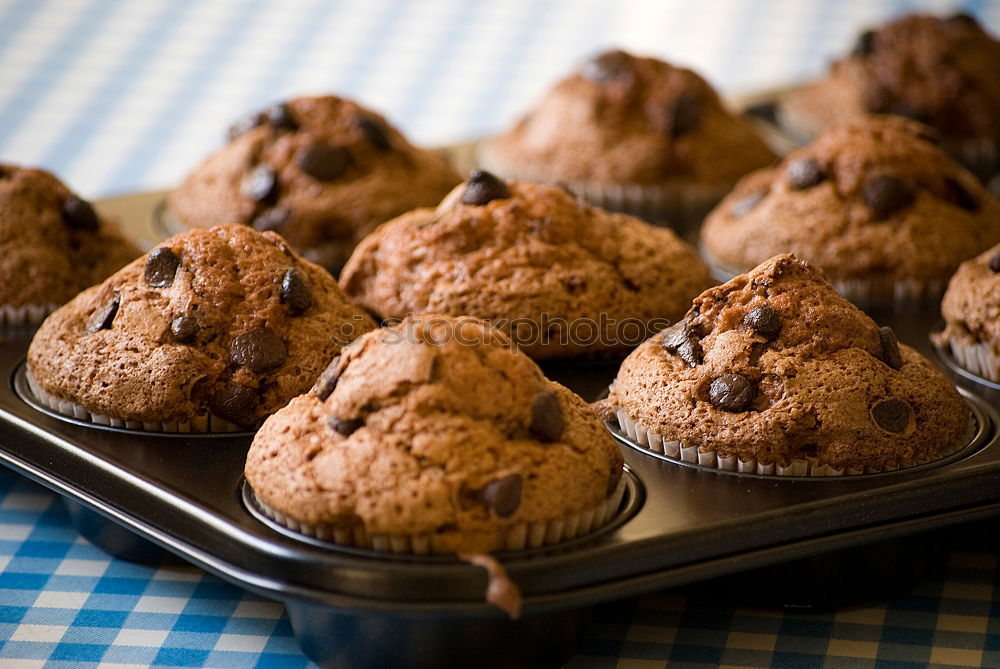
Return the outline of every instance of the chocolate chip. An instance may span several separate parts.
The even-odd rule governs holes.
[[[327,420],[329,426],[336,432],[344,436],[349,436],[365,424],[362,419],[345,419],[335,416],[330,416]]]
[[[267,231],[279,231],[287,222],[290,217],[291,213],[287,208],[275,207],[264,211],[253,220],[251,225],[255,229],[262,232]]]
[[[768,341],[772,341],[777,338],[782,328],[782,323],[779,315],[776,310],[766,303],[753,309],[746,314],[743,320],[743,324],[764,338]]]
[[[247,132],[263,123],[263,116],[259,113],[254,113],[238,120],[231,125],[228,129],[227,136],[230,141],[234,140]]]
[[[148,254],[144,270],[144,277],[147,284],[152,287],[168,287],[172,284],[181,262],[180,258],[170,249],[165,247],[160,247],[153,250]]]
[[[906,208],[912,204],[916,196],[915,190],[898,178],[887,176],[873,176],[865,180],[862,190],[865,203],[871,209],[876,220],[881,220],[896,212]]]
[[[895,433],[900,433],[904,431],[909,422],[909,411],[908,407],[904,402],[894,399],[878,401],[870,410],[871,416],[874,422],[882,429],[888,432]]]
[[[702,362],[703,352],[698,336],[688,328],[686,321],[679,321],[665,331],[661,341],[662,347],[670,353],[678,355],[688,366],[693,368]]]
[[[331,395],[335,388],[339,379],[338,368],[341,359],[339,355],[332,359],[326,368],[320,375],[311,390],[312,394],[322,401],[324,401]]]
[[[488,482],[479,495],[485,507],[499,517],[508,517],[516,511],[520,504],[523,482],[523,477],[519,474],[513,474]]]
[[[632,58],[622,50],[613,50],[601,54],[584,64],[581,70],[581,75],[585,78],[596,82],[603,83],[625,78],[632,73]]]
[[[290,109],[286,103],[279,103],[266,108],[262,113],[263,119],[271,126],[275,128],[294,131],[298,129],[299,125],[292,114]]]
[[[786,174],[790,187],[795,190],[804,190],[817,185],[825,180],[826,176],[824,170],[817,161],[811,158],[805,157],[791,161],[787,167]]]
[[[667,124],[671,137],[677,137],[689,133],[701,122],[702,108],[700,101],[692,95],[684,93],[680,95],[669,104],[665,111]]]
[[[116,293],[111,300],[107,302],[93,313],[86,327],[86,333],[91,334],[101,330],[111,329],[115,317],[120,305],[120,296]]]
[[[69,195],[63,203],[63,219],[68,227],[75,229],[91,231],[96,231],[99,227],[99,219],[92,205],[87,201],[75,195]]]
[[[950,16],[945,19],[946,22],[955,25],[963,25],[969,27],[979,27],[979,22],[973,15],[963,12],[959,12]]]
[[[755,191],[741,198],[732,204],[729,211],[731,216],[735,218],[739,218],[750,212],[753,209],[766,197],[769,191]]]
[[[275,369],[281,366],[287,358],[287,350],[284,342],[275,332],[265,326],[261,326],[238,336],[233,340],[230,350],[230,360],[237,365],[246,367],[255,373],[264,373]]]
[[[893,331],[890,327],[884,326],[879,329],[879,337],[882,350],[881,360],[893,369],[898,370],[902,367],[903,360],[897,339]]]
[[[227,383],[216,391],[209,400],[209,407],[213,413],[243,428],[252,429],[260,422],[257,416],[256,411],[259,400],[258,394],[254,389],[244,386]]]
[[[852,55],[857,56],[867,56],[874,52],[876,32],[872,30],[867,30],[860,34],[852,50]]]
[[[299,168],[305,173],[319,181],[327,182],[335,180],[344,174],[350,166],[352,161],[350,154],[343,146],[332,146],[323,142],[315,142],[297,151],[296,162]]]
[[[468,179],[461,200],[463,204],[482,206],[493,200],[506,198],[510,197],[510,192],[505,182],[492,174],[483,170],[474,170]]]
[[[258,202],[273,203],[277,198],[279,191],[279,184],[275,173],[268,165],[257,165],[243,179],[240,186],[241,195]]]
[[[750,409],[757,391],[749,379],[737,373],[728,372],[716,377],[711,383],[709,389],[709,401],[717,408],[729,412],[743,412]]]
[[[928,123],[932,120],[931,113],[926,110],[905,101],[891,101],[885,108],[885,112],[894,115],[900,116],[922,122],[923,123]]]
[[[556,441],[561,437],[564,427],[564,421],[562,409],[556,394],[550,390],[543,390],[535,396],[531,408],[532,414],[530,430],[540,441]]]
[[[989,268],[995,273],[1000,273],[1000,251],[998,251],[989,259],[988,264]]]
[[[198,323],[193,317],[180,315],[172,320],[170,330],[176,341],[183,343],[189,343],[194,340],[198,330]]]
[[[11,171],[6,167],[0,164],[0,179],[5,179],[11,176]]]
[[[977,212],[980,208],[980,203],[970,191],[957,179],[950,177],[946,177],[944,182],[947,200],[962,209],[969,212]]]
[[[309,309],[313,302],[310,290],[301,272],[297,269],[291,268],[286,271],[281,282],[280,293],[280,303],[288,305],[292,315],[299,316]]]
[[[364,115],[357,117],[356,122],[357,126],[370,144],[379,151],[388,151],[391,147],[391,142],[389,136],[388,131],[382,122],[374,118]]]

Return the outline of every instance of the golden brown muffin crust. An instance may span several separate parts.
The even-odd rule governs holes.
[[[508,331],[527,354],[537,359],[585,355],[630,348],[620,330],[625,319],[637,319],[643,327],[655,318],[678,318],[686,309],[692,297],[712,283],[707,270],[693,249],[666,229],[654,227],[626,215],[609,213],[579,200],[560,187],[500,181],[487,173],[478,173],[499,189],[498,196],[482,204],[467,204],[461,200],[478,186],[477,175],[455,190],[437,209],[419,209],[382,225],[358,246],[342,273],[341,284],[347,294],[383,318],[401,318],[409,314],[433,312],[481,317]],[[605,330],[604,337],[587,338],[582,330],[585,321]],[[540,327],[552,336],[547,342],[536,336]],[[578,328],[575,335],[566,328]]]
[[[963,263],[951,279],[941,304],[941,313],[946,322],[945,330],[932,336],[939,347],[946,347],[948,341],[953,339],[966,344],[986,343],[992,346],[994,352],[1000,351],[1000,273],[1000,246],[996,246]]]

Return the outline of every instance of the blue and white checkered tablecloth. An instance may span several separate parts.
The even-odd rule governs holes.
[[[847,49],[860,29],[912,8],[971,12],[1000,34],[1000,2],[908,2],[904,0],[775,1],[510,0],[488,3],[448,0],[401,1],[251,0],[0,0],[0,160],[46,166],[88,198],[168,187],[220,143],[231,120],[272,101],[307,92],[333,92],[355,98],[385,113],[419,144],[444,145],[497,131],[518,116],[543,90],[583,58],[611,45],[691,65],[730,96],[781,86],[819,74],[828,60]],[[55,494],[0,469],[0,667],[303,667],[309,664],[298,649],[281,605],[263,600],[191,567],[174,565],[152,568],[112,559],[77,536]],[[996,546],[953,552],[947,572],[882,605],[827,614],[743,610],[674,593],[653,595],[599,607],[572,667],[639,668],[705,666],[792,667],[1000,666],[1000,597],[997,592]]]

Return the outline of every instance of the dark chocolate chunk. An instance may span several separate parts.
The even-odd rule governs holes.
[[[331,395],[335,388],[339,379],[338,370],[341,358],[338,354],[332,360],[318,378],[310,392],[322,401],[324,401]]]
[[[804,190],[817,185],[825,180],[826,176],[824,170],[817,161],[812,158],[806,157],[791,161],[787,167],[786,174],[790,187],[795,190]]]
[[[63,219],[68,227],[81,230],[96,231],[99,227],[99,219],[92,205],[87,201],[75,195],[70,195],[65,200],[63,206]]]
[[[870,411],[873,421],[882,429],[888,432],[895,433],[900,433],[904,431],[909,422],[909,408],[905,403],[896,399],[882,400],[873,405]]]
[[[739,199],[730,206],[730,215],[735,218],[739,218],[750,212],[753,209],[766,197],[769,191],[755,191]]]
[[[262,124],[264,120],[261,113],[254,113],[238,120],[231,125],[228,130],[227,135],[230,141],[234,140],[252,129]]]
[[[209,407],[213,413],[245,429],[254,429],[260,421],[257,416],[256,411],[259,400],[258,394],[254,389],[244,386],[227,383],[216,391],[209,400]]]
[[[181,315],[173,319],[171,323],[171,332],[177,342],[182,343],[189,343],[194,340],[198,330],[198,325],[196,319],[192,317]]]
[[[505,182],[487,171],[481,170],[475,170],[470,174],[461,198],[462,203],[470,205],[482,206],[493,200],[506,198],[510,197],[510,192]]]
[[[702,362],[703,352],[699,337],[688,328],[686,321],[679,321],[669,328],[662,337],[661,343],[665,350],[680,357],[688,366],[693,368]]]
[[[352,163],[351,154],[342,146],[332,146],[323,142],[315,142],[297,151],[295,160],[298,166],[302,171],[317,180],[327,182],[335,180],[344,174]]]
[[[279,193],[279,186],[276,174],[268,165],[257,165],[243,179],[240,186],[240,194],[257,202],[274,203]]]
[[[370,144],[379,151],[386,151],[391,149],[391,142],[388,131],[382,122],[366,115],[362,115],[357,118],[356,122],[357,126]]]
[[[729,412],[744,412],[751,408],[756,392],[756,388],[749,379],[737,373],[727,372],[712,380],[709,389],[709,401],[717,408]]]
[[[865,180],[862,188],[864,201],[872,211],[876,220],[881,220],[896,212],[906,208],[912,204],[916,196],[915,190],[901,180],[891,176],[873,176]]]
[[[0,179],[5,179],[12,175],[9,169],[2,165],[0,165]]]
[[[989,268],[995,273],[1000,273],[1000,251],[998,251],[989,259],[988,264]]]
[[[924,123],[929,123],[932,119],[930,112],[905,101],[900,101],[896,100],[888,103],[884,110],[887,113],[915,120]]]
[[[313,303],[311,292],[301,272],[297,269],[291,268],[286,271],[281,282],[280,293],[280,303],[288,305],[292,315],[298,316],[306,312]]]
[[[230,360],[237,365],[246,367],[255,373],[264,373],[275,369],[281,366],[287,358],[287,350],[284,342],[275,332],[265,326],[261,326],[238,336],[233,340],[230,350]]]
[[[581,75],[585,78],[595,82],[604,83],[625,78],[632,73],[632,58],[622,50],[612,50],[601,54],[585,63],[581,70]]]
[[[362,419],[344,419],[337,416],[330,416],[327,420],[330,427],[336,432],[344,436],[349,436],[365,424]]]
[[[779,314],[769,304],[763,304],[753,309],[746,314],[743,320],[743,324],[768,341],[772,341],[777,338],[782,328],[782,323]]]
[[[287,223],[291,213],[287,208],[275,207],[266,210],[257,216],[252,222],[252,227],[257,230],[262,232],[267,231],[280,231],[283,226]]]
[[[852,50],[852,55],[857,56],[866,56],[873,53],[876,34],[874,30],[866,30],[860,34]]]
[[[262,113],[263,119],[271,126],[275,128],[294,131],[298,129],[299,125],[292,114],[290,109],[286,103],[279,103],[266,108]]]
[[[86,333],[91,334],[101,330],[111,329],[115,317],[120,305],[120,296],[116,293],[111,300],[107,302],[101,307],[94,311],[86,327]]]
[[[144,270],[144,277],[147,284],[152,287],[169,287],[173,282],[177,271],[182,261],[171,249],[164,247],[154,248],[148,255]]]
[[[669,104],[665,110],[668,129],[672,137],[678,137],[688,133],[698,126],[701,120],[702,110],[701,102],[694,96],[686,93],[680,95]]]
[[[556,394],[550,390],[543,390],[534,398],[531,409],[532,415],[530,430],[540,441],[556,441],[561,437],[564,427],[564,419],[562,409]]]
[[[499,517],[508,517],[516,511],[520,503],[523,481],[523,477],[519,474],[513,474],[488,482],[482,490],[480,496],[485,507]]]
[[[980,208],[980,203],[972,193],[957,179],[950,177],[946,177],[944,182],[945,186],[947,200],[960,208],[969,212],[977,212]]]
[[[902,367],[903,360],[897,339],[893,331],[890,327],[884,326],[879,329],[879,337],[882,350],[881,360],[893,369],[898,370]]]
[[[978,20],[971,14],[964,12],[958,12],[946,18],[944,22],[956,25],[963,25],[969,27],[980,27]]]

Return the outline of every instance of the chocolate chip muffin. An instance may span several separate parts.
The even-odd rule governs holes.
[[[958,264],[1000,241],[1000,204],[971,175],[938,148],[928,127],[907,119],[888,116],[873,116],[832,128],[807,147],[790,153],[775,167],[749,174],[709,215],[702,230],[701,245],[710,262],[731,273],[743,272],[777,253],[790,252],[821,266],[848,299],[937,299]]]
[[[300,258],[273,232],[260,233],[240,224],[190,232],[170,238],[99,285],[89,288],[51,315],[39,329],[28,350],[29,383],[38,398],[53,409],[98,423],[138,429],[170,431],[224,431],[237,428],[252,429],[291,398],[307,390],[341,347],[375,326],[373,321],[345,298],[332,278],[321,267]]]
[[[236,123],[229,132],[231,142],[192,171],[169,197],[167,216],[190,228],[205,228],[220,224],[244,223],[260,231],[277,231],[305,258],[337,272],[355,244],[378,224],[416,207],[434,205],[461,179],[443,158],[415,147],[379,115],[351,101],[331,96],[297,98],[271,107]]]
[[[964,446],[970,426],[970,411],[952,384],[927,360],[837,294],[819,267],[783,254],[697,297],[684,319],[643,344],[624,361],[608,398],[596,404],[602,415],[618,424],[643,446],[679,458],[727,470],[772,474],[825,476],[893,470],[936,460]]]
[[[538,359],[615,355],[628,351],[658,329],[656,319],[680,317],[693,296],[712,283],[707,269],[692,249],[669,230],[652,226],[624,214],[608,213],[577,198],[561,187],[503,181],[487,172],[475,171],[465,185],[459,187],[436,209],[417,209],[383,225],[360,244],[343,270],[340,286],[360,304],[385,319],[398,319],[412,313],[444,313],[455,316],[469,315],[488,320],[515,341],[528,356]]]
[[[932,334],[932,341],[938,347],[950,351],[961,366],[973,373],[995,382],[1000,381],[1000,288],[1000,246],[996,246],[961,264],[949,283],[941,304],[941,313],[945,321],[945,330]]]
[[[309,393],[297,398],[268,419],[255,436],[246,460],[245,476],[263,510],[283,524],[305,534],[348,545],[407,553],[475,553],[540,546],[578,536],[606,522],[618,508],[623,488],[621,452],[587,404],[567,389],[545,378],[537,366],[488,325],[475,319],[425,315],[364,335],[333,360]]]
[[[614,50],[601,54],[555,85],[532,111],[507,132],[482,144],[478,157],[485,168],[507,178],[565,184],[575,192],[602,207],[684,227],[700,221],[709,208],[725,194],[740,176],[771,163],[775,156],[747,120],[730,113],[710,85],[696,73],[658,60]]]
[[[0,164],[0,278],[0,326],[41,322],[47,314],[88,286],[105,278],[138,256],[142,252],[122,236],[117,226],[99,216],[90,203],[73,193],[54,175],[42,169]]]
[[[896,114],[913,118],[931,126],[940,134],[944,148],[986,182],[997,173],[1000,126],[995,122],[1000,113],[1000,43],[994,39],[967,13],[942,18],[926,15],[906,15],[875,30],[862,32],[851,54],[832,64],[829,72],[824,78],[791,92],[780,100],[778,111],[781,122],[799,135],[812,136],[830,126],[870,113]]]

